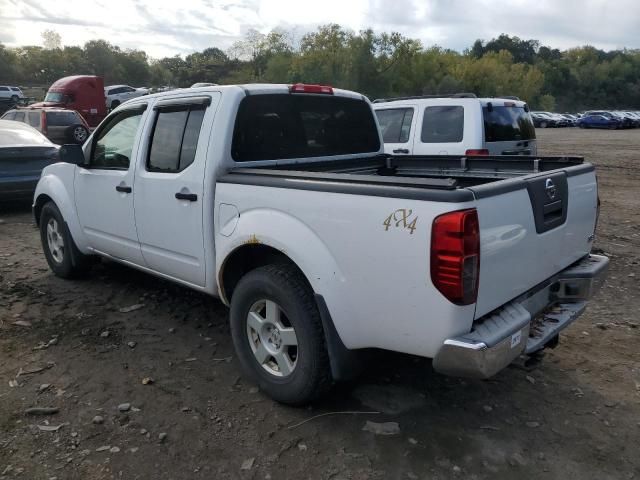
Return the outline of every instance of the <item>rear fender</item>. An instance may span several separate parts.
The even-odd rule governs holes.
[[[322,296],[325,300],[337,331],[347,348],[351,347],[343,318],[348,320],[351,306],[345,302],[346,295],[340,295],[339,290],[345,279],[334,257],[322,240],[301,220],[281,211],[269,209],[253,209],[242,213],[237,219],[237,225],[230,236],[217,235],[216,256],[216,263],[218,270],[223,266],[226,258],[238,248],[246,244],[262,244],[276,249],[288,257],[302,272],[311,286],[315,294]],[[224,226],[218,225],[218,232]],[[220,278],[220,269],[216,276]],[[223,291],[219,295],[224,298]]]

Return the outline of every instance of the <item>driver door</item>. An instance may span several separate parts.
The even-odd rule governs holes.
[[[133,202],[133,190],[136,158],[139,145],[139,134],[146,118],[146,105],[136,105],[135,107],[124,109],[109,117],[96,131],[89,146],[90,150],[87,164],[78,167],[75,179],[75,202],[80,223],[91,247],[98,252],[138,265],[145,265],[136,231]]]

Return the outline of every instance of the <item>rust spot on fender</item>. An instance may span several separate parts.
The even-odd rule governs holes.
[[[252,234],[249,239],[244,242],[246,244],[261,244],[260,240],[257,238],[255,234]]]

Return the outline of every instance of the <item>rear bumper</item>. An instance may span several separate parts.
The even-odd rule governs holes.
[[[607,257],[596,255],[589,255],[561,272],[541,286],[537,287],[475,322],[473,330],[467,334],[446,340],[433,361],[433,368],[442,374],[474,378],[489,378],[507,366],[521,354],[530,354],[540,350],[583,313],[589,300],[601,287],[606,277],[609,261]]]

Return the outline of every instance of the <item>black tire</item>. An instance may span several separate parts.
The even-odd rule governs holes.
[[[50,268],[56,276],[67,279],[70,278],[77,278],[87,273],[90,268],[92,257],[84,255],[79,251],[57,206],[52,202],[48,202],[43,207],[40,215],[39,226],[42,245],[46,260]],[[57,227],[57,234],[62,240],[63,247],[59,250],[57,255],[53,252],[48,239],[48,228],[49,224],[53,219]]]
[[[333,385],[328,354],[320,315],[311,289],[302,275],[295,267],[288,265],[267,265],[247,273],[239,282],[235,289],[231,300],[230,323],[234,346],[241,365],[246,374],[259,385],[260,389],[276,401],[293,406],[305,405],[323,395]],[[294,330],[297,341],[295,365],[288,376],[276,376],[257,360],[249,338],[248,317],[252,308],[263,300],[275,302],[284,314],[288,323]],[[275,363],[275,357],[268,357]]]
[[[19,96],[17,95],[12,95],[11,98],[11,100],[13,103],[17,103],[19,99]]]
[[[120,105],[121,102],[118,100],[113,100],[111,104],[111,110],[115,109],[116,108]]]
[[[70,126],[66,130],[66,136],[67,140],[71,143],[79,144],[83,144],[89,136],[89,131],[84,125],[80,124],[75,124]]]

